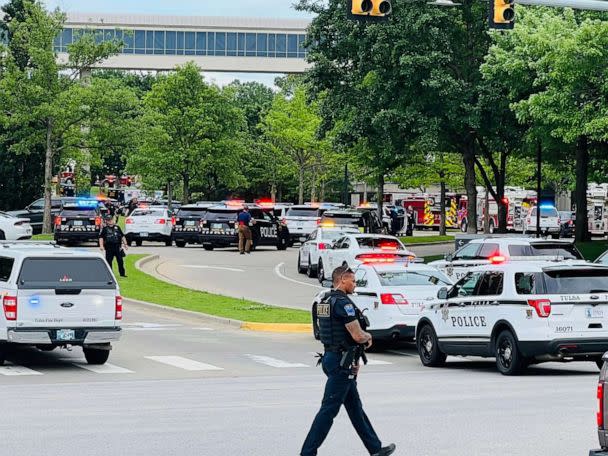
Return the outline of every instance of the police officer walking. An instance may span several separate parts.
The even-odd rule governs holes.
[[[357,375],[359,371],[359,359],[348,356],[354,348],[364,344],[367,349],[372,346],[372,336],[364,331],[360,323],[361,313],[347,295],[353,293],[355,288],[355,277],[353,271],[344,265],[332,271],[333,289],[317,306],[317,314],[321,342],[324,344],[325,351],[321,360],[323,371],[327,377],[327,381],[321,407],[314,420],[301,451],[301,456],[316,456],[318,449],[324,441],[342,405],[344,405],[355,429],[371,456],[387,456],[393,453],[397,447],[393,444],[383,447],[363,409],[357,388]]]
[[[239,247],[239,251],[242,256],[245,252],[250,255],[252,246],[252,235],[251,230],[249,226],[252,220],[252,218],[249,212],[248,206],[244,206],[243,212],[239,213],[237,220],[238,226]]]
[[[120,276],[122,277],[126,277],[123,258],[123,251],[127,249],[126,239],[120,227],[115,224],[114,217],[107,215],[105,217],[105,225],[101,231],[99,237],[99,245],[102,252],[105,251],[106,260],[111,269],[112,267],[113,259],[116,258]]]

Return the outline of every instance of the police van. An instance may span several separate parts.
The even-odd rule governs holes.
[[[0,241],[0,294],[2,302],[0,313],[0,364],[2,364],[14,346],[34,346],[43,351],[49,351],[59,347],[81,346],[88,364],[104,364],[108,359],[112,342],[118,341],[121,335],[122,301],[116,279],[101,254],[84,250],[63,248],[48,242],[24,241]]]
[[[424,307],[416,331],[417,347],[423,366],[439,366],[444,364],[448,355],[495,357],[498,370],[504,375],[514,375],[530,364],[548,361],[588,361],[600,363],[602,354],[608,350],[608,267],[600,265],[562,262],[514,261],[474,268],[453,286],[440,289],[435,302]]]
[[[64,202],[59,213],[54,220],[54,238],[57,244],[64,244],[97,241],[102,227],[102,216],[108,212],[105,206],[100,202],[94,199],[78,199]]]
[[[205,215],[208,209],[212,205],[198,203],[193,205],[185,205],[180,207],[173,218],[172,237],[177,247],[183,248],[188,244],[201,244],[201,222]]]
[[[234,246],[238,246],[238,216],[244,209],[244,204],[240,202],[227,202],[226,204],[210,207],[201,221],[201,241],[205,250]],[[249,210],[252,220],[250,227],[252,234],[253,249],[259,246],[276,246],[278,250],[286,250],[290,241],[289,231],[286,225],[277,218],[271,209],[250,205]]]

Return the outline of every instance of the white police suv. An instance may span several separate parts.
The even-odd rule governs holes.
[[[104,364],[108,359],[112,342],[119,340],[121,335],[122,301],[116,279],[101,254],[83,250],[67,249],[49,243],[0,241],[0,299],[2,303],[0,314],[0,363],[2,365],[12,345],[30,345],[46,351],[59,347],[82,346],[88,364]]]
[[[452,281],[457,281],[466,275],[472,267],[490,264],[494,262],[501,262],[508,258],[517,259],[542,260],[548,257],[566,260],[579,260],[584,261],[582,256],[571,240],[554,240],[519,237],[487,236],[471,240],[454,253],[446,255],[444,259],[428,263],[442,270]]]
[[[375,340],[395,341],[402,340],[413,340],[421,309],[427,304],[436,300],[437,293],[442,287],[451,286],[452,282],[441,272],[435,268],[428,265],[405,260],[397,260],[390,262],[377,262],[370,259],[358,266],[355,270],[356,287],[355,294],[350,297],[369,319],[370,325],[368,329]],[[322,291],[314,300],[312,309],[315,338],[318,334],[318,324],[316,318],[316,305],[325,297],[326,291]]]
[[[452,287],[438,291],[438,301],[424,308],[416,329],[417,347],[421,361],[426,366],[439,366],[444,364],[448,355],[495,357],[498,370],[504,375],[515,375],[529,364],[547,361],[591,361],[600,364],[602,355],[608,347],[608,267],[586,263],[513,261],[507,263],[474,268]]]

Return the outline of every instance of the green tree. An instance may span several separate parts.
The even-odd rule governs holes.
[[[182,184],[182,202],[188,202],[193,181],[201,183],[204,178],[208,176],[207,189],[221,181],[229,185],[235,178],[242,146],[242,132],[244,125],[242,112],[235,108],[227,95],[221,93],[217,87],[205,83],[200,70],[195,64],[189,63],[167,76],[158,80],[144,99],[141,121],[143,127],[140,150],[131,154],[128,160],[128,168],[146,178],[150,183],[163,184]]]

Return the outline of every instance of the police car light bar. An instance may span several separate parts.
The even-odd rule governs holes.
[[[491,264],[502,264],[506,262],[508,258],[502,255],[494,255],[488,258]]]

